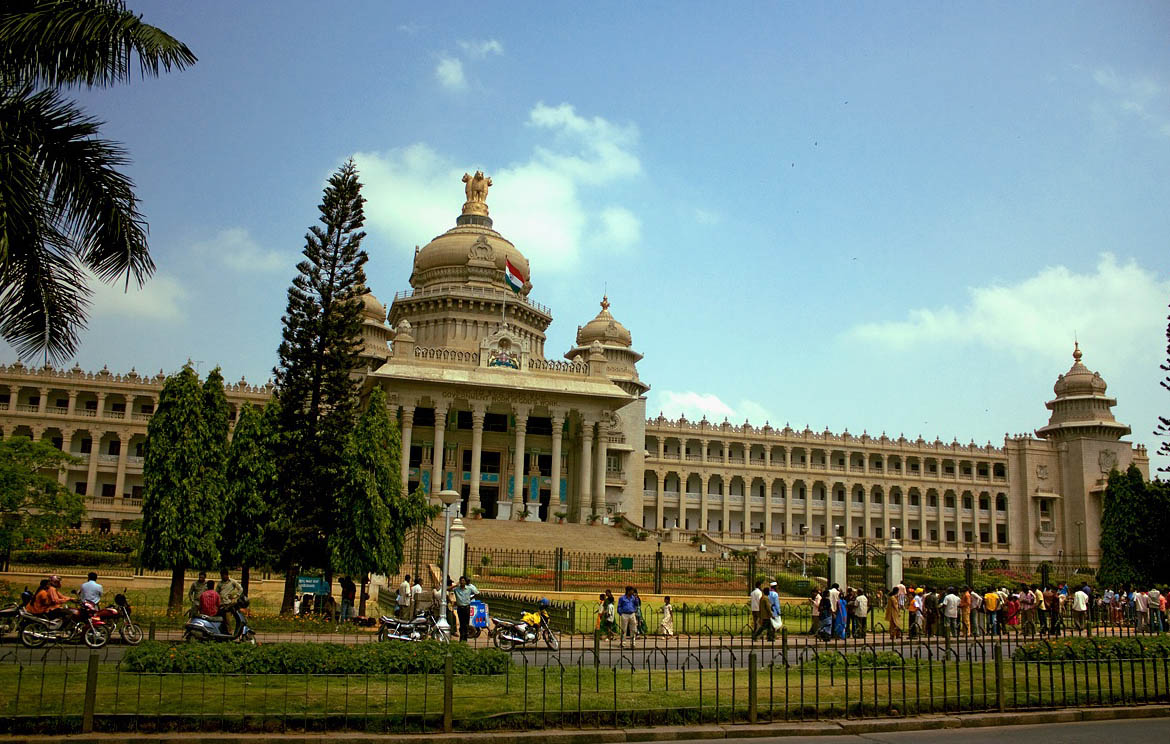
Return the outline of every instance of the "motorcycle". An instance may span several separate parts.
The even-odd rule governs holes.
[[[131,619],[132,608],[123,594],[116,594],[114,604],[98,611],[98,616],[105,624],[109,626],[111,635],[115,629],[120,635],[124,643],[131,645],[138,645],[143,639],[143,632],[141,627]]]
[[[8,605],[0,609],[0,638],[12,631],[18,630],[20,623],[20,611],[24,606],[28,605],[32,598],[32,593],[26,589],[22,594],[20,602]]]
[[[491,617],[492,627],[489,634],[497,648],[506,651],[519,647],[537,644],[542,639],[548,648],[555,651],[559,649],[559,639],[549,624],[547,615],[543,613],[525,613],[520,621],[511,621],[496,617]]]
[[[256,645],[255,632],[247,625],[241,610],[247,608],[249,603],[246,597],[242,597],[235,603],[223,608],[225,613],[231,613],[234,621],[234,631],[229,631],[225,623],[221,618],[199,614],[194,616],[184,625],[183,641],[222,642],[238,642]]]
[[[379,620],[378,641],[396,640],[413,641],[420,641],[428,638],[444,643],[449,643],[450,638],[448,632],[438,626],[436,618],[430,612],[420,612],[413,620],[404,620],[383,614]]]
[[[83,602],[69,614],[53,618],[47,616],[31,614],[22,608],[18,612],[22,625],[19,636],[22,644],[30,648],[39,648],[51,640],[58,642],[76,642],[80,639],[88,648],[96,649],[105,646],[110,637],[110,627],[97,617],[98,609],[96,605],[90,602]]]

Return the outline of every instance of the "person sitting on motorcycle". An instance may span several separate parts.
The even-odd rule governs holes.
[[[42,615],[50,619],[54,619],[67,615],[69,611],[64,607],[71,600],[59,591],[61,583],[59,576],[54,575],[42,581],[30,604],[26,607],[26,611],[35,615]]]
[[[212,619],[221,613],[221,599],[219,593],[216,591],[214,582],[210,580],[206,582],[204,591],[199,595],[199,613]]]

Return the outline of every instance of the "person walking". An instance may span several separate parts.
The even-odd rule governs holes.
[[[814,588],[810,594],[810,627],[808,633],[810,635],[816,635],[819,627],[819,616],[821,597],[820,591]]]
[[[456,615],[458,622],[459,639],[462,643],[467,641],[470,628],[471,602],[478,594],[478,590],[465,575],[460,577],[458,585],[454,587],[452,592],[455,600]]]
[[[765,612],[763,602],[766,591],[766,584],[765,580],[761,579],[756,582],[756,585],[749,595],[749,608],[753,619],[752,626],[751,638],[754,642],[761,633],[765,632],[766,618],[763,614]]]
[[[342,575],[339,579],[339,583],[341,590],[341,599],[340,618],[343,623],[353,618],[355,614],[354,607],[356,596],[356,583],[347,575]]]
[[[1019,593],[1019,601],[1022,620],[1022,630],[1025,635],[1033,635],[1036,631],[1036,606],[1035,597],[1030,586],[1024,585]]]
[[[668,595],[664,597],[664,603],[662,607],[662,613],[659,628],[659,633],[668,637],[674,636],[673,615],[673,609],[670,596]]]
[[[769,586],[769,599],[771,606],[771,615],[770,619],[771,627],[771,631],[769,634],[769,640],[773,642],[775,638],[774,633],[782,627],[782,616],[779,595],[777,589],[777,582],[772,581]]]
[[[1073,626],[1075,630],[1080,631],[1085,629],[1087,616],[1089,597],[1082,587],[1076,590],[1072,598],[1072,604]]]
[[[885,609],[885,620],[892,640],[900,639],[902,635],[901,620],[901,610],[902,606],[899,586],[891,587]]]
[[[998,592],[993,588],[989,588],[987,592],[983,595],[983,605],[987,620],[987,633],[990,635],[997,635],[1000,631],[998,621],[998,614],[1000,599]]]
[[[631,649],[633,649],[637,634],[636,604],[632,586],[626,586],[623,595],[618,599],[617,608],[621,636],[619,642],[619,647],[624,648],[628,637]]]
[[[957,637],[959,633],[959,622],[960,598],[953,587],[948,587],[940,605],[943,622],[943,633],[944,637],[953,638]]]
[[[396,604],[395,615],[401,619],[406,619],[411,597],[411,576],[406,574],[397,591],[395,599]]]

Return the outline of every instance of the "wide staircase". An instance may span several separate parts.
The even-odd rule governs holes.
[[[645,540],[637,540],[619,527],[599,523],[595,525],[469,519],[465,521],[467,545],[477,548],[499,548],[516,550],[551,551],[559,547],[572,552],[593,552],[614,555],[652,555],[660,548],[664,555],[689,556],[702,556],[697,546],[687,543],[662,542],[661,547],[652,535]],[[440,522],[436,529],[443,529]]]

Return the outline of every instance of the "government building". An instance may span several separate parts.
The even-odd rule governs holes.
[[[362,380],[366,391],[381,385],[399,418],[404,452],[402,479],[407,488],[460,491],[463,513],[470,518],[555,522],[624,519],[667,542],[711,541],[732,548],[765,548],[782,553],[824,550],[834,535],[855,541],[899,539],[910,565],[933,557],[990,559],[1027,564],[1049,559],[1097,563],[1103,490],[1109,470],[1135,463],[1148,479],[1149,461],[1145,447],[1122,441],[1131,428],[1115,420],[1103,377],[1087,368],[1075,347],[1072,367],[1055,382],[1047,423],[1030,435],[1006,436],[1002,447],[762,426],[646,416],[647,383],[639,378],[632,334],[612,315],[607,297],[560,359],[546,357],[545,341],[552,311],[529,297],[533,287],[530,261],[494,227],[487,208],[488,177],[465,175],[466,200],[454,226],[415,252],[408,290],[396,293],[387,309],[371,292],[364,296]],[[86,528],[121,530],[140,517],[142,446],[164,377],[27,367],[18,362],[0,368],[0,433],[49,440],[83,462],[61,474],[62,482],[87,498]],[[233,413],[245,403],[263,404],[271,389],[241,381],[226,389]]]

